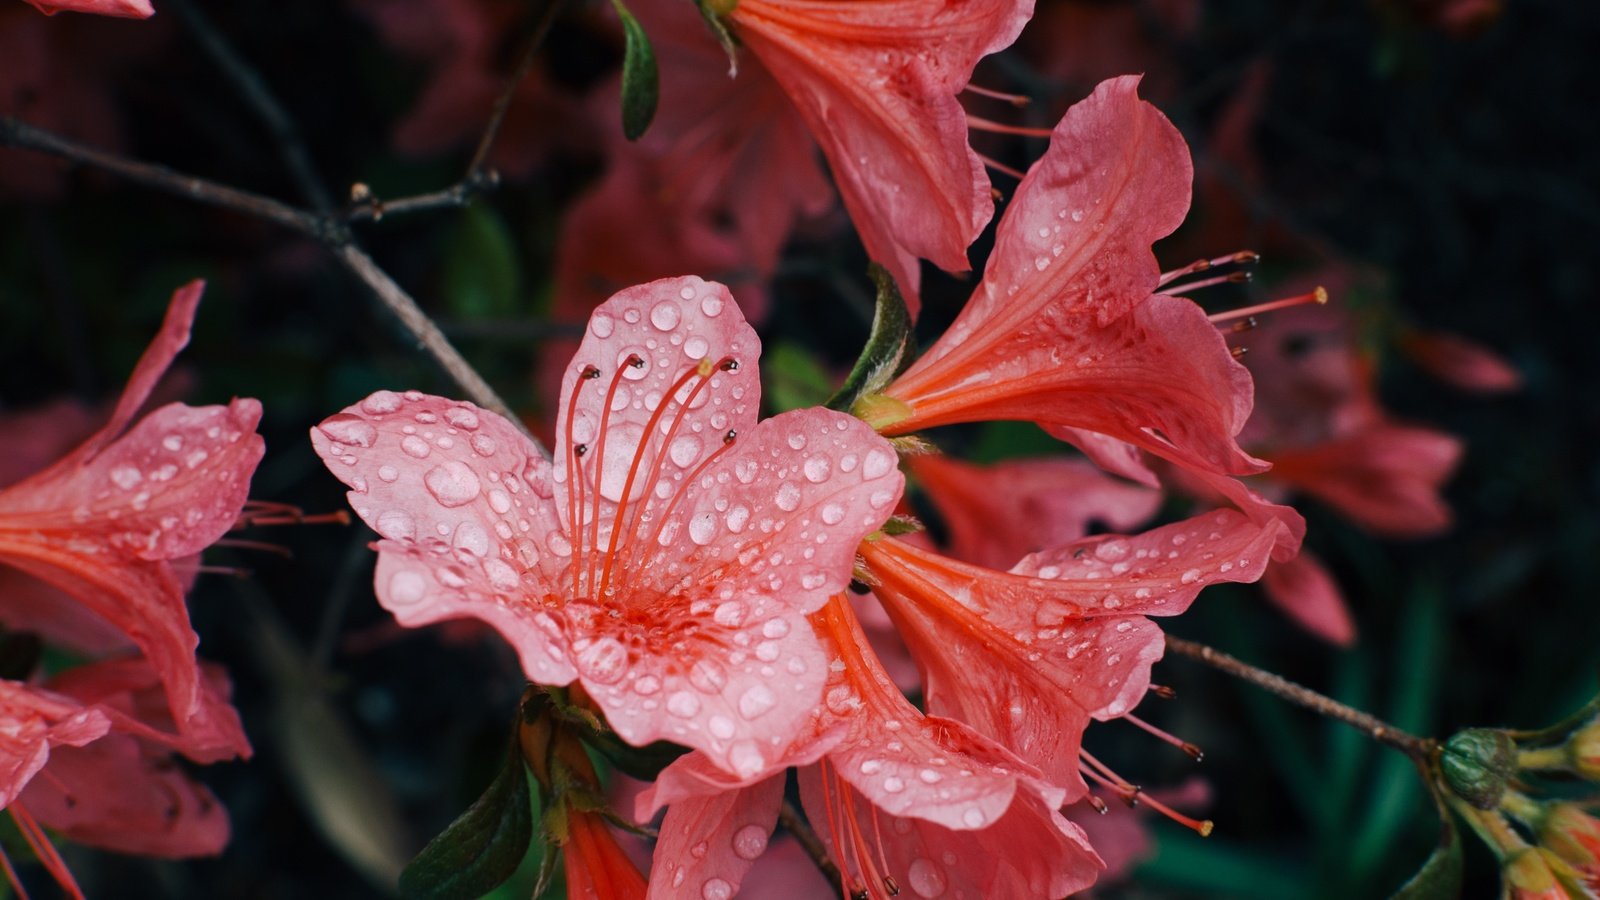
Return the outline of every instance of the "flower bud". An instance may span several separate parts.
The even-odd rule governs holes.
[[[1540,824],[1538,835],[1540,845],[1570,866],[1579,874],[1592,880],[1600,875],[1600,821],[1572,803],[1561,803],[1553,805]]]
[[[1509,856],[1503,865],[1502,874],[1507,896],[1513,900],[1569,900],[1569,895],[1561,885],[1544,855],[1534,848],[1526,848]]]
[[[1600,718],[1596,718],[1573,733],[1566,744],[1572,770],[1583,778],[1592,781],[1600,781]]]
[[[1477,808],[1487,810],[1497,806],[1515,769],[1515,746],[1507,733],[1494,729],[1474,728],[1460,731],[1447,740],[1442,748],[1439,763],[1440,769],[1452,792]]]

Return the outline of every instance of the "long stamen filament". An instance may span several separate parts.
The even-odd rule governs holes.
[[[1018,170],[993,159],[983,154],[976,154],[983,164],[990,168],[1019,180],[1025,178],[1025,173]]]
[[[1207,317],[1214,324],[1248,317],[1282,309],[1309,304],[1325,305],[1329,298],[1326,290],[1321,285],[1309,293],[1288,298],[1215,314]]]
[[[565,460],[568,491],[568,527],[574,538],[579,534],[580,524],[577,517],[580,489],[577,461],[585,449],[574,442],[574,425],[580,391],[584,383],[599,376],[600,370],[592,366],[586,366],[575,381],[568,401],[565,434],[567,451]],[[575,556],[571,569],[573,580],[573,596],[580,596],[580,589],[577,560]]]
[[[671,514],[687,491],[680,490],[669,502],[663,511],[659,521],[648,542],[643,541],[635,542],[639,549],[630,557],[630,564],[636,563],[645,545],[658,542],[666,524],[670,519]],[[718,458],[733,446],[738,433],[730,430],[724,437],[724,445],[707,456],[684,480],[684,486],[691,484]]]
[[[991,120],[976,116],[969,113],[966,118],[970,128],[1004,134],[1043,138],[1049,138],[1053,133],[1050,129],[1012,125]]]
[[[644,360],[636,354],[630,354],[614,374],[600,410],[602,418],[596,444],[596,455],[594,465],[594,483],[595,487],[588,540],[584,542],[583,555],[583,570],[588,577],[590,592],[597,595],[597,566],[599,561],[598,550],[601,504],[603,497],[603,480],[605,476],[605,450],[611,418],[610,412],[626,368],[643,368]],[[626,502],[624,497],[618,502]]]
[[[1248,271],[1233,272],[1179,285],[1173,285],[1158,290],[1159,293],[1177,297],[1181,292],[1185,294],[1206,288],[1223,284],[1242,284],[1250,282],[1254,275]]]
[[[67,866],[38,822],[18,803],[13,802],[9,809],[20,833],[35,855],[65,892],[75,900],[84,900],[84,896]]]
[[[1178,748],[1198,762],[1203,759],[1203,751],[1197,746],[1181,739],[1131,714],[1125,714],[1122,718],[1162,741]]]
[[[1031,98],[1025,95],[1007,93],[981,87],[969,83],[962,88],[968,92],[981,96],[1008,102],[1019,108],[1025,107],[1031,103]]]
[[[1182,267],[1161,274],[1157,283],[1158,287],[1164,286],[1179,278],[1225,265],[1252,265],[1260,260],[1260,255],[1253,251],[1240,251],[1210,259],[1201,259]]]

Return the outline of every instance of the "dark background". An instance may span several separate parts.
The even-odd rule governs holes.
[[[1600,13],[1589,3],[1517,0],[1472,34],[1443,27],[1425,2],[1206,2],[1194,29],[1173,29],[1157,8],[1135,5],[1137,26],[1067,82],[1039,82],[1039,56],[985,64],[983,83],[1029,91],[1040,124],[1107,74],[1148,69],[1147,92],[1189,136],[1204,170],[1217,123],[1253,73],[1271,71],[1250,139],[1261,177],[1243,180],[1217,160],[1246,209],[1244,234],[1209,235],[1204,205],[1162,258],[1175,267],[1201,247],[1220,254],[1265,240],[1264,282],[1343,263],[1381,272],[1392,309],[1414,325],[1462,333],[1503,353],[1527,379],[1516,395],[1475,398],[1436,383],[1399,358],[1384,361],[1382,395],[1397,415],[1461,435],[1468,455],[1446,492],[1459,521],[1450,535],[1415,543],[1380,542],[1309,503],[1310,543],[1333,566],[1353,605],[1361,640],[1341,653],[1293,629],[1250,588],[1212,589],[1170,631],[1216,645],[1415,730],[1440,736],[1470,724],[1534,726],[1556,719],[1594,694],[1600,669],[1599,385],[1594,334],[1600,201],[1597,173]],[[233,815],[234,841],[220,860],[162,864],[73,849],[68,857],[90,896],[266,898],[378,896],[348,860],[361,840],[410,854],[461,810],[487,781],[521,684],[512,655],[496,640],[458,632],[401,632],[371,598],[369,537],[360,527],[303,526],[247,534],[291,549],[292,560],[254,551],[214,550],[206,561],[250,570],[247,580],[205,576],[190,601],[205,656],[228,665],[257,758],[203,771]],[[94,403],[115,395],[177,285],[199,275],[211,279],[190,349],[179,359],[194,404],[261,397],[268,451],[251,495],[320,513],[344,507],[341,493],[309,451],[307,427],[378,387],[455,391],[324,250],[279,228],[78,170],[66,173],[52,196],[0,194],[0,410],[20,409],[66,393]],[[1157,853],[1133,883],[1103,890],[1110,897],[1385,897],[1423,860],[1438,833],[1433,809],[1405,758],[1185,661],[1159,663],[1154,679],[1180,692],[1148,717],[1207,749],[1199,767],[1124,725],[1098,726],[1087,745],[1126,775],[1160,785],[1199,773],[1211,782],[1216,833],[1206,840],[1160,822]],[[357,228],[363,241],[532,423],[550,412],[535,386],[560,211],[600,168],[597,157],[566,148],[467,212],[450,210]],[[368,26],[339,4],[242,1],[202,5],[299,120],[317,165],[335,189],[362,180],[387,197],[442,187],[458,178],[469,150],[419,162],[389,150],[388,132],[428,74],[385,49]],[[155,45],[115,72],[100,74],[84,49],[82,72],[111,93],[129,154],[290,200],[296,196],[270,140],[169,10],[147,23],[54,19],[117,46]],[[775,284],[775,314],[762,331],[829,366],[848,363],[866,330],[861,253],[847,236],[799,241]],[[545,64],[574,91],[593,83],[615,58],[616,46],[586,9],[560,21]],[[1026,428],[954,438],[990,457],[1047,446]],[[926,335],[949,319],[969,284],[930,273]],[[1494,896],[1494,864],[1482,846],[1469,845],[1469,897]],[[364,824],[335,842],[313,822],[338,812]],[[1017,141],[992,148],[1022,166],[1040,145]]]

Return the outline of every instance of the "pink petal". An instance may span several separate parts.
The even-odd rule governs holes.
[[[965,561],[997,569],[1007,568],[1029,552],[1084,537],[1096,520],[1113,531],[1125,531],[1151,518],[1161,502],[1161,493],[1110,478],[1084,461],[1055,458],[1013,460],[985,467],[966,464],[941,455],[911,456],[910,467],[950,529],[950,554]]]
[[[1032,11],[1032,0],[978,0],[954,4],[936,0],[817,4],[778,0],[746,0],[729,13],[736,33],[787,91],[821,145],[869,255],[889,267],[908,296],[917,294],[918,280],[913,257],[923,257],[952,272],[968,269],[966,250],[994,213],[988,182],[980,160],[967,145],[966,113],[956,99],[980,57],[1011,44]]]
[[[1274,477],[1337,508],[1340,512],[1374,533],[1398,537],[1422,537],[1440,533],[1451,525],[1450,510],[1439,493],[1443,483],[1453,473],[1463,449],[1460,439],[1434,430],[1380,422],[1339,438],[1316,445],[1279,450],[1273,454]]]
[[[10,680],[0,679],[0,810],[9,805],[48,761],[54,748],[66,746],[82,746],[103,737],[112,725],[103,710],[80,707],[69,699]]]
[[[69,399],[60,399],[33,409],[0,414],[0,488],[5,488],[45,468],[79,444],[97,429],[99,414],[81,402]]]
[[[1303,549],[1296,558],[1282,562],[1273,561],[1264,574],[1262,584],[1269,599],[1299,624],[1314,634],[1338,646],[1347,647],[1353,644],[1356,636],[1354,623],[1339,587],[1320,560],[1308,550]]]
[[[412,627],[453,618],[476,617],[492,625],[519,651],[527,676],[544,684],[567,684],[574,676],[558,624],[545,605],[568,561],[557,550],[570,554],[556,511],[550,466],[517,428],[498,416],[467,403],[419,394],[380,391],[319,424],[311,433],[313,446],[332,472],[353,489],[348,496],[354,511],[384,537],[375,584],[379,600],[401,624]]]
[[[133,657],[100,661],[68,669],[49,680],[48,689],[87,705],[95,705],[111,717],[115,731],[138,738],[165,751],[174,750],[201,764],[237,758],[248,758],[253,754],[237,713],[230,701],[231,684],[223,667],[210,663],[202,664],[199,711],[185,720],[183,729],[174,721],[165,697],[159,672],[144,658]]]
[[[153,15],[155,11],[148,0],[25,0],[49,16],[64,11],[96,14],[108,16],[132,18],[147,18]]]
[[[51,645],[69,649],[89,657],[98,657],[133,648],[128,636],[101,616],[91,611],[71,595],[47,583],[6,566],[0,567],[0,623],[8,630],[35,632]]]
[[[784,791],[784,776],[779,774],[742,789],[700,798],[685,799],[672,805],[660,827],[648,895],[651,900],[701,900],[708,896],[732,896],[738,891],[748,871],[765,850],[777,820]]]
[[[1435,377],[1462,390],[1487,394],[1507,393],[1520,389],[1523,381],[1521,373],[1500,356],[1482,345],[1456,334],[1441,332],[1410,331],[1401,339],[1401,348],[1412,360]]]
[[[51,755],[47,778],[34,779],[20,798],[39,821],[72,841],[118,852],[163,858],[181,858],[219,854],[229,839],[228,815],[211,791],[173,764],[166,753],[149,749],[130,736],[112,735],[83,748],[63,748]]]
[[[911,897],[981,897],[1053,900],[1092,885],[1103,865],[1080,828],[1066,820],[1035,792],[1021,791],[998,820],[976,829],[969,827],[950,828],[922,818],[900,817],[878,811],[864,796],[845,797],[822,767],[812,766],[799,770],[801,796],[809,820],[835,860],[845,860],[844,869],[857,886],[877,881],[862,871],[856,847],[838,847],[837,834],[846,828],[861,834],[872,855],[874,871],[893,878]],[[877,857],[879,839],[884,859]]]

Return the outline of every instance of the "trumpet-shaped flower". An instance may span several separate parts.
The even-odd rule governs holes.
[[[1156,292],[1161,277],[1150,244],[1177,228],[1188,207],[1192,169],[1184,139],[1155,108],[1137,98],[1138,78],[1125,77],[1103,82],[1089,98],[1073,106],[1055,128],[1050,147],[1022,182],[999,228],[984,279],[950,329],[879,395],[865,397],[856,409],[886,434],[900,434],[942,424],[992,419],[1030,420],[1094,453],[1107,442],[1125,443],[1206,473],[1243,474],[1267,468],[1241,450],[1234,439],[1253,407],[1250,375],[1231,356],[1220,333],[1192,301]]]
[[[114,17],[133,18],[147,18],[154,15],[155,10],[148,0],[25,0],[47,15],[52,15],[63,11],[95,14]]]
[[[580,682],[620,736],[636,745],[663,738],[701,749],[726,770],[749,774],[792,733],[821,695],[827,662],[805,616],[846,586],[858,540],[883,524],[903,488],[892,447],[853,417],[819,409],[800,410],[757,423],[759,342],[723,286],[684,276],[624,290],[599,307],[564,378],[554,464],[508,422],[467,404],[415,393],[379,392],[318,425],[311,434],[318,454],[347,486],[354,510],[382,536],[375,584],[379,599],[405,626],[470,616],[489,622],[517,648],[527,677],[541,684]]]
[[[186,341],[204,284],[196,281],[175,292],[161,331],[140,359],[106,425],[52,466],[0,491],[0,563],[49,584],[66,597],[52,596],[51,605],[63,614],[120,632],[147,657],[162,680],[177,730],[202,742],[224,726],[201,701],[201,676],[195,653],[198,640],[189,623],[182,584],[171,562],[195,556],[234,525],[245,502],[250,478],[263,453],[263,441],[254,431],[262,409],[254,399],[236,399],[226,406],[191,407],[173,402],[134,420],[150,393]],[[37,608],[10,610],[33,595],[27,592],[0,597],[0,621],[48,627]]]

